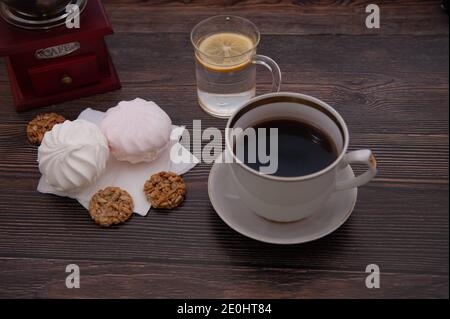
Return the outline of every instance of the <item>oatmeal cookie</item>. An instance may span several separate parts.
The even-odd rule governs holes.
[[[64,117],[58,114],[54,113],[45,113],[38,115],[32,120],[28,123],[27,128],[27,135],[28,139],[32,144],[39,145],[44,137],[45,133],[51,130],[54,125],[62,123],[66,120]]]
[[[151,178],[145,183],[144,187],[144,191],[146,195],[149,202],[150,202],[154,208],[171,209],[178,207],[183,201],[186,193],[186,187],[184,182],[182,178],[174,173],[170,172],[161,172],[151,176]]]
[[[107,227],[125,222],[132,216],[133,212],[134,204],[132,199],[128,192],[117,187],[108,187],[99,191],[93,196],[90,202],[89,213],[94,221],[101,226]]]

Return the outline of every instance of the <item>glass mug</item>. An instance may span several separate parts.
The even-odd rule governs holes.
[[[237,109],[256,95],[256,65],[265,66],[272,74],[273,81],[272,92],[279,92],[281,84],[281,71],[276,62],[266,56],[255,54],[260,40],[260,32],[252,22],[244,18],[233,16],[216,16],[207,19],[196,25],[191,33],[191,41],[195,49],[197,88],[198,100],[201,107],[208,113],[216,117],[227,118]]]

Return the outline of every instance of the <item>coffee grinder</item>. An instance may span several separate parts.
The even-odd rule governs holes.
[[[108,35],[112,34],[113,30],[100,0],[0,0],[0,56],[6,57],[6,65],[10,81],[13,100],[17,110],[22,111],[58,103],[82,97],[118,89],[121,85],[104,39]],[[79,25],[72,23],[78,19]]]

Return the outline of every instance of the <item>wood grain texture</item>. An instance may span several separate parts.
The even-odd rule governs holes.
[[[88,214],[78,203],[51,195],[43,195],[35,192],[35,179],[27,183],[30,189],[5,189],[0,191],[2,222],[0,226],[0,249],[5,257],[26,257],[76,259],[171,261],[175,262],[226,265],[257,265],[261,267],[291,267],[303,269],[347,270],[362,270],[370,261],[379,264],[385,271],[444,274],[448,271],[448,208],[448,185],[433,185],[394,187],[384,183],[374,183],[360,190],[357,206],[350,220],[340,229],[324,239],[305,245],[281,247],[259,243],[237,234],[226,226],[216,215],[209,202],[204,177],[196,177],[195,170],[186,176],[188,195],[186,202],[178,209],[172,213],[154,210],[146,218],[135,216],[123,226],[102,230],[92,222]],[[4,184],[14,184],[13,179],[6,179]]]
[[[66,289],[65,284],[65,267],[73,261],[69,260],[12,259],[0,258],[0,281],[6,285],[0,286],[0,296],[12,294],[24,298],[150,298],[184,298],[187,294],[193,298],[266,298],[268,294],[274,298],[393,298],[409,298],[434,297],[436,289],[445,289],[447,277],[439,275],[392,273],[383,273],[381,281],[382,289],[367,289],[364,284],[366,273],[362,271],[339,272],[331,271],[300,270],[295,268],[279,268],[247,266],[226,267],[210,265],[191,265],[151,262],[146,263],[138,262],[104,262],[85,260],[78,262],[81,269],[80,289]],[[414,283],[414,289],[407,283]],[[4,288],[9,286],[14,286],[9,290]]]
[[[18,114],[13,108],[4,62],[0,65],[0,298],[96,297],[199,298],[203,297],[320,298],[338,297],[359,298],[448,298],[448,208],[448,147],[449,61],[448,16],[439,9],[439,1],[418,1],[406,0],[381,3],[383,27],[378,31],[368,30],[363,26],[365,6],[371,1],[284,1],[269,0],[231,1],[194,0],[166,1],[109,0],[104,3],[117,33],[107,40],[123,85],[122,90]],[[283,90],[313,95],[329,103],[343,115],[351,131],[351,149],[371,148],[379,160],[380,172],[375,181],[359,190],[357,207],[347,223],[331,235],[312,243],[283,247],[256,242],[233,232],[218,218],[209,202],[206,183],[211,165],[203,162],[185,176],[189,197],[179,209],[169,214],[155,210],[146,217],[135,216],[126,224],[106,230],[97,227],[83,208],[73,200],[37,193],[35,189],[40,175],[36,164],[37,150],[26,141],[25,124],[39,112],[56,111],[73,120],[86,107],[105,110],[120,101],[140,97],[155,101],[165,109],[175,124],[185,125],[191,133],[193,119],[201,119],[203,128],[212,127],[224,128],[226,121],[207,116],[197,105],[193,57],[188,35],[192,26],[202,19],[217,13],[232,13],[251,18],[263,32],[260,52],[278,60],[283,72]],[[75,262],[82,267],[82,290],[65,289],[65,265]],[[369,291],[364,285],[366,264],[377,263],[382,270],[382,289]],[[269,91],[270,75],[260,70],[258,93]]]
[[[108,0],[107,9],[116,32],[165,33],[188,33],[195,24],[208,17],[219,14],[233,14],[249,18],[257,24],[263,34],[321,35],[326,34],[340,35],[345,34],[357,35],[359,34],[374,35],[378,33],[366,28],[364,23],[367,15],[365,11],[366,6],[372,2],[364,0],[354,1],[324,1],[284,0],[260,0],[240,1],[218,0],[172,1]],[[382,15],[383,34],[398,35],[398,34],[433,35],[439,34],[448,35],[448,17],[441,9],[439,0],[428,1],[384,1],[378,2]],[[437,19],[430,19],[431,15]]]
[[[283,83],[282,90],[299,92],[315,96],[328,102],[339,110],[356,133],[373,133],[375,126],[382,133],[437,134],[448,133],[448,60],[449,50],[448,37],[422,37],[408,36],[390,37],[344,36],[340,37],[326,36],[301,37],[291,36],[267,36],[261,43],[260,53],[266,54],[278,61],[283,72]],[[156,100],[169,110],[179,107],[179,100],[183,99],[190,112],[172,112],[188,121],[193,117],[207,121],[211,118],[196,107],[194,60],[188,37],[184,35],[151,35],[134,33],[116,35],[110,39],[110,48],[124,87],[122,91],[105,94],[100,101],[90,98],[64,104],[64,108],[79,111],[81,104],[104,109],[113,105],[121,98],[128,98],[132,94]],[[0,95],[9,98],[6,72],[1,72],[0,77]],[[271,75],[261,69],[258,76],[260,83],[269,83]],[[5,106],[0,108],[0,115],[4,117],[10,110]],[[268,92],[268,87],[263,85],[259,92]],[[185,48],[180,51],[165,48]],[[371,125],[367,125],[367,119],[371,120]]]

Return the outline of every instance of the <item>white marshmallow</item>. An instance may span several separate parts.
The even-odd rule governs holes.
[[[121,102],[115,107],[109,109],[101,124],[101,129],[108,141],[111,152],[117,160],[134,163],[154,161],[168,146],[170,142],[170,136],[172,129],[171,119],[157,104],[140,99]]]
[[[61,124],[55,125],[51,131],[46,133],[42,142],[38,150],[38,159],[40,172],[48,183],[59,191],[70,194],[78,191],[91,184],[104,172],[109,155],[109,150],[107,140],[100,130],[96,125],[84,120],[77,120],[73,121],[66,121]]]

